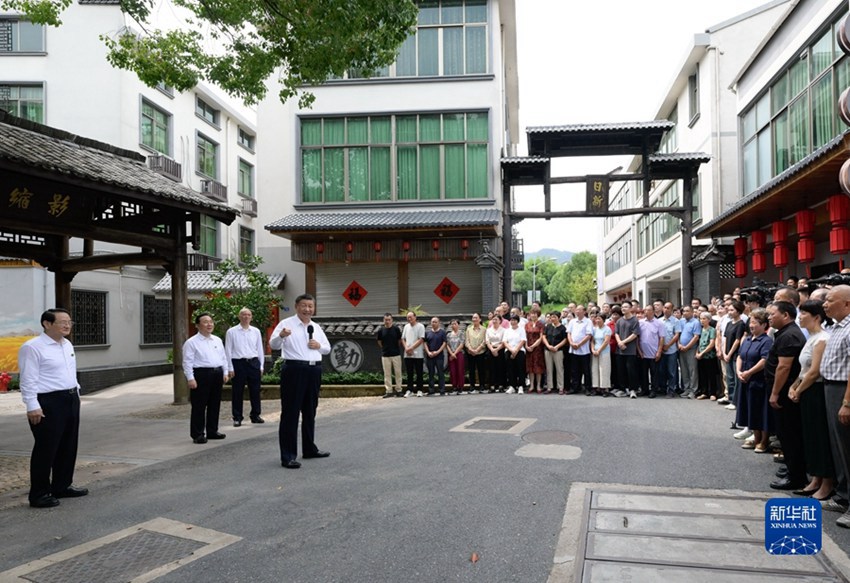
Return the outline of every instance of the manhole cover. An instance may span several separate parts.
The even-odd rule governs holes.
[[[474,422],[466,427],[467,429],[478,430],[506,431],[517,425],[521,421],[517,420],[482,419]]]
[[[136,533],[77,556],[27,574],[25,579],[37,583],[110,583],[116,581],[129,581],[158,567],[189,556],[206,544],[206,543],[160,533],[143,530]]]
[[[569,443],[576,440],[578,436],[572,433],[562,431],[548,430],[527,433],[522,436],[523,441],[531,443],[539,444],[556,445]]]

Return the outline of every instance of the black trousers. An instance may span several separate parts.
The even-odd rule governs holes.
[[[488,384],[486,388],[494,390],[504,389],[506,386],[506,369],[504,357],[504,349],[500,349],[497,353],[497,355],[493,355],[488,348],[486,354],[486,361],[488,365]]]
[[[572,390],[575,392],[580,391],[582,387],[588,392],[592,390],[592,378],[591,374],[592,354],[582,355],[571,353],[570,358],[572,362]]]
[[[638,357],[635,355],[630,355],[618,354],[617,360],[618,368],[618,373],[620,384],[623,390],[632,390],[637,391],[640,384],[640,379]]]
[[[640,358],[640,384],[643,394],[646,395],[652,392],[657,393],[664,391],[659,385],[659,373],[660,363],[656,362],[654,358]]]
[[[429,394],[434,394],[435,390],[434,384],[436,379],[440,394],[445,394],[445,372],[444,357],[441,352],[440,355],[436,357],[426,357],[426,364],[428,371]]]
[[[247,382],[251,405],[250,418],[254,419],[261,415],[261,406],[260,389],[261,383],[260,362],[258,358],[251,359],[232,359],[234,375],[232,382],[232,418],[236,421],[243,421],[243,402],[244,388]]]
[[[29,424],[34,438],[34,447],[31,455],[30,474],[31,485],[29,496],[31,502],[47,494],[61,492],[72,485],[78,445],[80,410],[80,400],[78,395],[69,391],[57,391],[37,395],[44,416],[37,425]]]
[[[485,352],[477,355],[466,354],[466,363],[468,375],[468,382],[470,390],[483,389],[487,386],[486,349]]]
[[[194,369],[195,380],[197,384],[197,388],[190,390],[191,415],[190,420],[190,436],[194,439],[205,435],[205,429],[207,435],[218,433],[218,427],[224,372],[221,368]]]
[[[788,398],[788,387],[784,387],[779,395],[779,402],[781,409],[774,409],[777,423],[777,434],[781,443],[786,465],[788,469],[788,479],[793,483],[804,487],[808,482],[806,471],[806,461],[803,442],[803,433],[801,409],[799,403],[795,403]]]
[[[509,387],[513,387],[518,390],[524,388],[524,384],[526,373],[525,367],[526,353],[521,350],[517,352],[516,356],[512,358],[510,351],[504,349],[504,358],[506,373],[506,379]]]
[[[611,364],[610,385],[613,391],[614,390],[618,389],[622,390],[623,386],[622,387],[623,383],[620,382],[619,371],[619,360],[618,362],[619,354],[613,350],[610,352]]]
[[[407,386],[407,390],[413,393],[414,391],[414,373],[416,376],[416,391],[422,391],[423,387],[424,359],[422,358],[403,358],[405,366]]]
[[[282,409],[279,430],[279,443],[282,463],[297,459],[297,438],[299,415],[301,420],[302,454],[307,455],[315,454],[318,450],[315,444],[315,418],[319,396],[322,370],[321,365],[293,364],[285,362],[281,369],[281,381],[280,388]]]

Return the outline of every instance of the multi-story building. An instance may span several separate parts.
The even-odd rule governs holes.
[[[850,85],[850,58],[842,47],[850,47],[847,31],[848,5],[844,0],[802,0],[794,4],[746,62],[732,84],[737,96],[741,196],[734,205],[700,227],[695,234],[702,237],[736,237],[735,264],[741,282],[748,284],[750,274],[771,282],[785,280],[791,275],[816,277],[837,272],[850,248],[850,185],[838,175],[848,157],[848,124],[840,118],[840,109],[848,110],[846,100],[839,104],[839,98]]]
[[[663,97],[653,119],[674,121],[675,127],[665,134],[658,151],[662,154],[682,152],[703,152],[710,155],[710,161],[700,167],[693,188],[693,200],[683,201],[684,189],[681,180],[658,180],[651,183],[649,201],[652,206],[671,207],[691,205],[694,228],[698,229],[734,205],[738,198],[738,180],[739,156],[737,140],[736,96],[729,88],[738,73],[770,29],[788,8],[788,0],[777,0],[710,27],[703,33],[695,34]],[[655,298],[690,301],[682,296],[681,272],[683,260],[680,219],[672,214],[656,213],[607,218],[605,222],[599,284],[601,298],[605,301],[635,298],[643,303]],[[733,275],[725,266],[727,261],[699,261],[711,243],[710,239],[698,238],[693,242],[697,260],[693,267],[694,293],[698,296],[720,291],[711,288],[721,283],[721,277]],[[640,207],[643,199],[643,182],[625,182],[611,197],[610,208],[616,210]],[[627,172],[638,171],[643,161],[636,156],[628,166]],[[730,280],[725,284],[734,287],[736,282]]]
[[[63,12],[63,25],[57,28],[37,26],[14,14],[0,14],[0,106],[14,115],[143,154],[154,169],[177,182],[242,211],[242,215],[229,228],[206,216],[200,220],[200,249],[189,254],[189,270],[210,271],[223,259],[255,253],[260,225],[257,185],[256,113],[213,87],[199,85],[194,91],[179,93],[166,87],[148,88],[132,73],[113,68],[106,60],[106,48],[97,36],[121,30],[127,24],[116,0],[79,0]],[[166,275],[162,269],[127,266],[81,273],[72,280],[72,309],[78,324],[72,338],[80,353],[81,369],[115,370],[163,363],[171,343],[168,290],[160,288],[159,296],[152,289]],[[42,266],[25,261],[5,260],[0,286],[16,302],[4,304],[1,333],[6,335],[37,329],[41,311],[53,305],[53,280]],[[98,244],[93,253],[115,253],[127,250],[116,245]],[[82,240],[71,240],[71,253],[83,251]]]
[[[287,270],[288,289],[298,288],[316,294],[320,316],[371,317],[417,305],[432,314],[466,314],[493,307],[501,298],[501,195],[500,156],[512,154],[519,133],[514,0],[465,0],[421,3],[416,31],[401,46],[396,63],[367,77],[355,70],[312,90],[317,98],[311,109],[298,109],[293,103],[281,108],[272,96],[258,108],[263,130],[258,142],[258,160],[263,170],[258,182],[262,191],[276,194],[263,200],[263,217],[272,216],[258,245],[262,254],[272,251],[283,241],[293,260],[304,265],[303,275]]]

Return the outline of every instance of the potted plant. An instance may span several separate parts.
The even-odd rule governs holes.
[[[4,371],[4,372],[0,373],[0,393],[8,392],[9,385],[12,379],[11,375]]]

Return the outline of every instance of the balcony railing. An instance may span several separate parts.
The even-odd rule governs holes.
[[[227,202],[227,187],[215,180],[201,180],[201,192],[213,199],[223,202]]]
[[[212,271],[216,270],[221,261],[219,258],[199,253],[189,253],[187,256],[187,271]]]
[[[253,198],[242,198],[242,213],[249,216],[253,217],[257,217],[257,200]]]
[[[148,156],[148,164],[151,169],[168,178],[177,182],[180,182],[182,178],[182,169],[181,164],[166,156],[160,154]]]
[[[524,251],[523,239],[512,238],[511,244],[512,242],[511,257],[511,270],[516,271],[521,271],[525,269],[524,262],[525,258]]]

